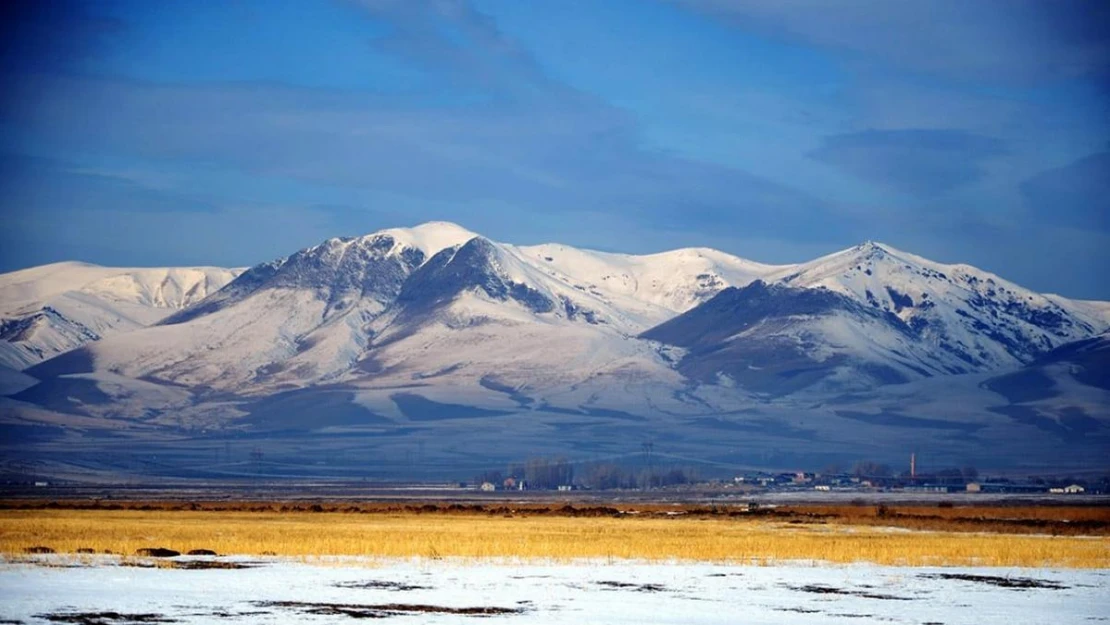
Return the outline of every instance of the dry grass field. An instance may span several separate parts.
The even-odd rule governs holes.
[[[920,509],[917,521],[905,510],[857,510],[855,515],[816,507],[773,516],[754,514],[714,514],[712,510],[643,509],[640,514],[612,515],[609,508],[469,508],[432,505],[402,508],[380,505],[359,515],[357,506],[259,506],[260,510],[168,509],[182,505],[139,505],[139,509],[81,509],[49,508],[0,510],[0,553],[17,554],[32,546],[45,546],[62,553],[91,549],[128,555],[143,547],[165,547],[177,550],[210,549],[222,554],[312,556],[346,555],[380,557],[542,558],[560,560],[591,558],[681,559],[706,561],[770,563],[812,559],[836,563],[867,562],[892,565],[1110,567],[1110,537],[1105,536],[1106,509],[1012,508],[997,511],[995,525],[985,521],[979,531],[967,531],[956,509]],[[1102,535],[1061,535],[999,532],[998,519],[1074,524],[1082,521]],[[956,530],[898,528],[900,519],[910,525],[955,523]]]

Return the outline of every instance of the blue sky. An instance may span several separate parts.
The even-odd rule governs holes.
[[[86,2],[45,0],[5,4],[0,21],[0,200],[5,226],[0,233],[0,272],[69,258],[114,265],[251,265],[323,240],[436,219],[455,221],[494,239],[524,244],[554,241],[611,251],[644,252],[701,244],[764,262],[800,262],[871,238],[941,261],[972,263],[1029,287],[1078,297],[1110,300],[1110,3],[1097,0],[1009,0],[894,2],[883,0],[535,0],[243,0],[235,2],[116,0]]]

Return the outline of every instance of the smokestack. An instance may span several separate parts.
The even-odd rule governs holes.
[[[916,477],[916,453],[911,453],[910,467],[911,473],[911,479]]]

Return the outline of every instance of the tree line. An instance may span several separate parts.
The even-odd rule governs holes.
[[[523,482],[528,489],[552,490],[562,486],[572,486],[594,490],[634,489],[655,488],[692,483],[700,480],[696,470],[676,467],[652,470],[645,468],[626,467],[615,463],[589,463],[582,466],[580,471],[576,472],[575,466],[564,457],[550,458],[533,458],[524,462],[509,465],[505,471],[497,470],[484,471],[475,477],[476,484],[488,482],[502,488],[509,479],[514,486]]]

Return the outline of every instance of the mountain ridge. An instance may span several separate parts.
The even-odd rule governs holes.
[[[24,368],[101,338],[147,326],[220,290],[243,270],[212,267],[130,268],[108,267],[70,261],[30,268],[0,275],[0,364],[17,369]]]
[[[1110,328],[1099,303],[1044,296],[967,265],[943,265],[873,241],[796,265],[764,265],[700,247],[641,256],[594,252],[557,244],[510,246],[443,222],[329,240],[243,272],[223,288],[150,326],[91,342],[24,370],[40,382],[0,401],[0,418],[110,424],[126,431],[231,432],[238,436],[273,436],[274,427],[315,437],[348,436],[385,454],[416,439],[449,458],[465,440],[468,453],[508,453],[525,448],[578,453],[614,453],[627,438],[666,438],[678,452],[767,457],[763,448],[798,454],[886,453],[911,445],[927,445],[952,457],[985,453],[989,440],[1003,441],[990,457],[1005,458],[1016,449],[1030,458],[1058,457],[1067,445],[1085,445],[1075,458],[1090,459],[1110,426],[1110,392],[1062,364],[1037,364],[1047,353],[1097,337]],[[1010,397],[1006,374],[1053,382],[1034,401]],[[1025,437],[1032,432],[1055,436],[1039,451]]]

